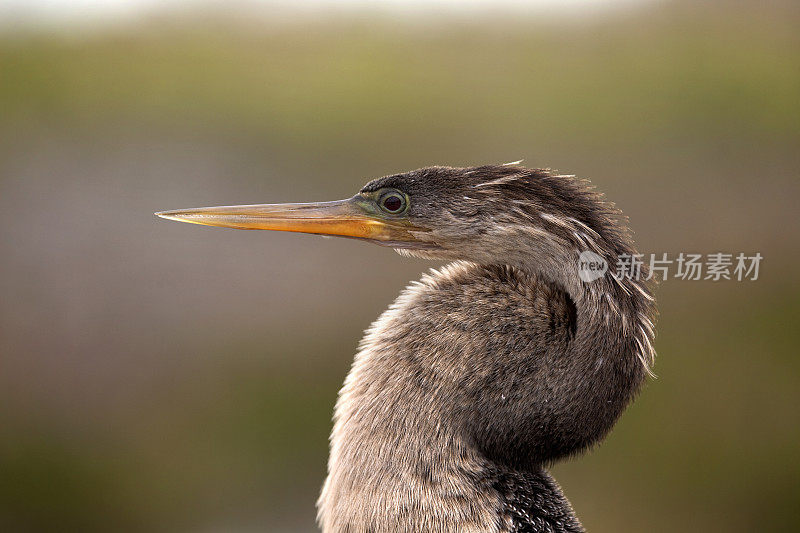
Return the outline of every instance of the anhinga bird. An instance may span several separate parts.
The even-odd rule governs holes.
[[[579,255],[589,250],[613,266],[618,257],[635,253],[620,213],[582,180],[512,165],[465,168],[432,167],[372,180],[352,198],[337,202],[200,208],[157,213],[162,217],[185,222],[242,229],[265,229],[351,237],[391,247],[403,255],[455,261],[411,284],[366,333],[336,404],[327,479],[318,502],[318,518],[324,532],[572,532],[584,530],[547,467],[556,461],[581,452],[604,437],[643,384],[653,359],[653,299],[643,279],[614,275],[613,267],[594,280],[584,281],[579,274]]]

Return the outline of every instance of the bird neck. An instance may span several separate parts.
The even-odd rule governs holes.
[[[639,317],[647,317],[638,291],[611,280],[598,280],[588,287],[577,275],[577,253],[524,253],[521,246],[504,254],[502,264],[455,262],[409,286],[367,332],[337,401],[328,476],[318,503],[320,521],[324,531],[509,531],[529,519],[532,531],[581,531],[570,506],[543,467],[558,459],[583,450],[604,436],[638,389],[646,371],[640,360]],[[550,525],[542,529],[533,528],[535,523]]]

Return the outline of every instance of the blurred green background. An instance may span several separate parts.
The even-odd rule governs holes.
[[[3,25],[0,34],[0,528],[4,531],[313,531],[316,495],[324,477],[331,410],[362,331],[409,281],[431,265],[354,241],[204,228],[158,220],[151,212],[189,206],[335,199],[350,196],[369,178],[437,163],[460,166],[518,160],[589,178],[628,214],[641,252],[760,252],[764,257],[758,281],[698,282],[668,280],[658,287],[657,375],[604,443],[589,454],[553,468],[588,531],[791,531],[800,525],[800,370],[799,197],[800,185],[800,10],[795,2],[639,2],[588,10],[413,10],[368,8],[247,11],[213,3],[107,26]]]

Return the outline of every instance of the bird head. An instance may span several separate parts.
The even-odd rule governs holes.
[[[470,168],[430,167],[371,180],[352,198],[330,202],[287,204],[266,204],[196,208],[155,213],[160,217],[190,223],[241,229],[260,229],[330,235],[359,239],[394,248],[402,254],[434,259],[463,259],[490,263],[520,246],[520,238],[540,243],[543,249],[554,246],[574,247],[576,230],[595,243],[609,244],[608,237],[614,237],[613,210],[580,181],[568,176],[556,176],[545,170],[530,170],[514,164]]]

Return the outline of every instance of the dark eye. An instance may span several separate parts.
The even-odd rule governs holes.
[[[392,213],[397,213],[401,211],[405,206],[405,201],[404,197],[397,193],[389,193],[381,198],[380,203],[381,207],[386,211]]]

